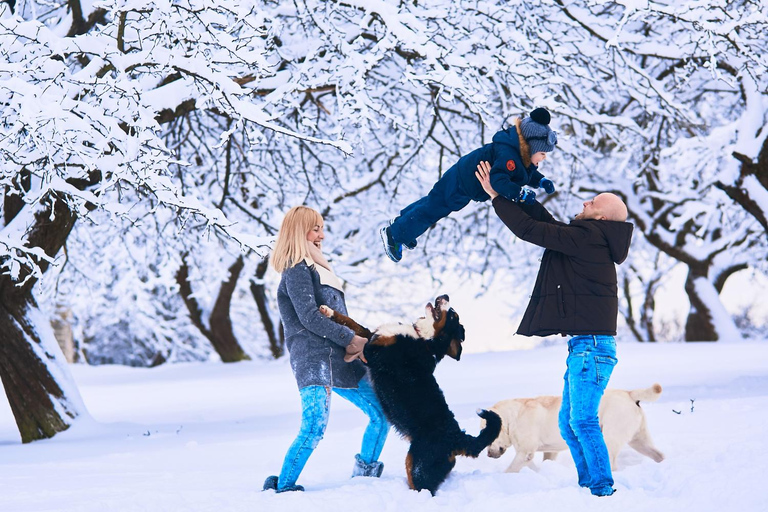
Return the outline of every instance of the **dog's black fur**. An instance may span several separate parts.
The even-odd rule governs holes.
[[[427,489],[434,495],[454,466],[456,455],[476,457],[495,440],[501,429],[501,420],[495,412],[484,410],[478,413],[487,423],[477,437],[470,436],[461,429],[448,406],[443,393],[433,375],[437,363],[447,355],[459,361],[465,332],[455,311],[447,306],[448,296],[440,296],[435,301],[435,306],[427,305],[434,318],[434,336],[429,339],[402,334],[387,335],[369,331],[349,318],[334,312],[331,319],[350,327],[360,336],[370,335],[370,342],[365,346],[364,351],[375,392],[389,421],[411,444],[406,460],[406,469],[410,488],[418,490]]]

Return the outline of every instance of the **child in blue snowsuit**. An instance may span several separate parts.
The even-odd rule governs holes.
[[[397,263],[402,257],[402,245],[411,249],[416,247],[416,239],[432,225],[452,212],[461,210],[471,201],[485,201],[489,199],[475,175],[478,164],[482,161],[491,162],[490,180],[494,190],[511,201],[533,202],[535,194],[531,189],[523,189],[524,185],[535,188],[543,188],[549,195],[555,191],[554,183],[542,175],[537,168],[539,163],[546,158],[546,153],[553,151],[557,142],[556,133],[549,127],[550,115],[545,108],[536,108],[528,118],[517,119],[515,125],[494,135],[492,142],[466,155],[444,173],[426,197],[422,198],[403,209],[398,217],[379,231],[388,257]]]

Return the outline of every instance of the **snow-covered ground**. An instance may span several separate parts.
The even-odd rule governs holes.
[[[303,493],[260,492],[265,476],[278,473],[285,451],[299,426],[299,399],[287,361],[230,364],[184,364],[148,369],[75,366],[71,368],[94,421],[83,421],[51,440],[21,445],[8,404],[0,403],[0,511],[126,512],[131,511],[286,511],[429,511],[433,510],[640,511],[766,511],[768,464],[768,342],[729,344],[619,344],[619,361],[610,386],[631,389],[661,383],[665,389],[658,403],[643,404],[655,444],[668,457],[660,465],[626,447],[620,454],[615,475],[617,493],[609,498],[596,498],[577,486],[575,469],[566,451],[556,461],[538,462],[538,471],[527,469],[518,474],[504,474],[512,453],[494,461],[483,454],[477,460],[462,458],[436,496],[407,489],[403,460],[408,445],[393,433],[381,454],[385,467],[382,479],[349,478],[365,424],[363,414],[336,395],[327,432],[298,481],[308,489]],[[506,398],[560,393],[566,348],[562,345],[530,350],[465,355],[461,362],[446,360],[438,367],[437,376],[461,425],[474,434],[480,426],[474,411]]]

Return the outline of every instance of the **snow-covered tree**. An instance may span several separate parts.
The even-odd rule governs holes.
[[[768,135],[765,99],[768,84],[765,33],[768,27],[765,4],[747,1],[718,3],[601,2],[589,7],[558,1],[574,27],[589,35],[584,45],[604,45],[606,50],[597,55],[591,67],[605,76],[599,87],[613,91],[615,98],[585,107],[597,108],[614,119],[625,118],[628,122],[615,132],[600,130],[601,139],[591,146],[597,153],[587,165],[593,169],[580,185],[584,190],[611,189],[626,197],[631,216],[648,242],[689,269],[685,290],[692,304],[686,325],[686,340],[731,339],[741,337],[718,297],[727,277],[748,266],[762,267],[766,256],[765,227],[759,205],[766,188],[760,184],[760,152]],[[746,210],[741,213],[723,191]]]
[[[556,155],[542,170],[561,186],[549,205],[560,214],[573,207],[574,196],[610,188],[624,195],[645,242],[690,267],[691,339],[736,336],[717,294],[726,278],[744,265],[764,268],[765,236],[766,6],[749,0],[698,2],[520,0],[387,2],[383,0],[224,1],[174,0],[110,0],[56,4],[27,0],[4,5],[0,22],[0,146],[5,222],[1,235],[5,322],[29,328],[10,330],[16,352],[28,352],[38,373],[25,379],[43,382],[60,367],[39,349],[44,326],[25,321],[37,311],[33,286],[56,259],[74,228],[72,260],[82,262],[110,246],[103,237],[126,236],[128,253],[152,247],[152,257],[128,258],[107,269],[108,279],[90,288],[102,298],[131,287],[126,279],[144,280],[136,300],[158,314],[158,325],[145,324],[158,343],[182,344],[164,354],[206,356],[199,335],[211,330],[215,310],[221,312],[225,334],[242,342],[237,315],[258,317],[275,355],[281,351],[266,288],[273,281],[262,262],[284,211],[299,202],[315,206],[327,217],[330,250],[342,275],[350,280],[349,301],[428,269],[437,280],[449,270],[465,279],[514,279],[520,289],[533,280],[536,250],[518,243],[482,208],[471,206],[441,223],[419,241],[418,254],[383,276],[377,269],[382,256],[375,231],[390,216],[425,193],[460,156],[489,141],[495,131],[536,106],[549,107],[562,139]],[[21,435],[27,441],[61,429],[83,411],[67,393],[43,389],[42,409],[58,427],[36,426]],[[180,313],[184,298],[199,332],[193,336],[167,337],[186,315]],[[632,256],[636,276],[649,277],[648,262]],[[94,332],[110,323],[108,314],[90,315]],[[255,287],[247,311],[240,306],[250,283]],[[395,305],[403,299],[383,296],[375,306]],[[0,366],[4,381],[14,379],[10,365]],[[27,407],[20,402],[13,411],[23,418]]]
[[[196,194],[179,187],[170,173],[176,158],[164,139],[160,126],[195,107],[221,111],[241,125],[248,119],[254,137],[260,137],[265,129],[299,136],[274,123],[262,105],[257,105],[237,80],[275,74],[269,62],[272,20],[249,2],[106,2],[91,6],[75,1],[48,9],[33,2],[16,5],[16,16],[9,16],[5,8],[0,23],[0,104],[4,105],[0,128],[0,155],[3,159],[2,182],[6,189],[4,204],[5,226],[2,231],[2,321],[5,326],[3,350],[7,352],[0,369],[5,388],[24,442],[48,436],[67,427],[75,417],[85,413],[76,391],[63,389],[67,371],[61,363],[55,346],[47,346],[51,326],[39,322],[33,287],[57,256],[78,218],[97,208],[117,218],[133,220],[148,211],[170,210],[181,223],[198,223],[254,251],[265,253],[267,241],[228,221],[221,211]]]

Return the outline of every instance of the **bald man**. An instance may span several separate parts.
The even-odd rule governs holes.
[[[598,421],[599,404],[617,360],[615,339],[618,311],[618,289],[615,265],[623,262],[628,254],[633,228],[627,221],[627,208],[618,195],[603,193],[583,203],[583,210],[568,224],[559,222],[538,202],[528,205],[510,201],[496,193],[490,183],[488,162],[481,162],[476,175],[483,188],[490,195],[496,214],[517,237],[545,249],[530,301],[517,332],[525,336],[569,335],[569,350],[559,422],[560,431],[570,450],[577,468],[579,485],[588,488],[595,496],[609,496],[615,492],[608,453]]]

